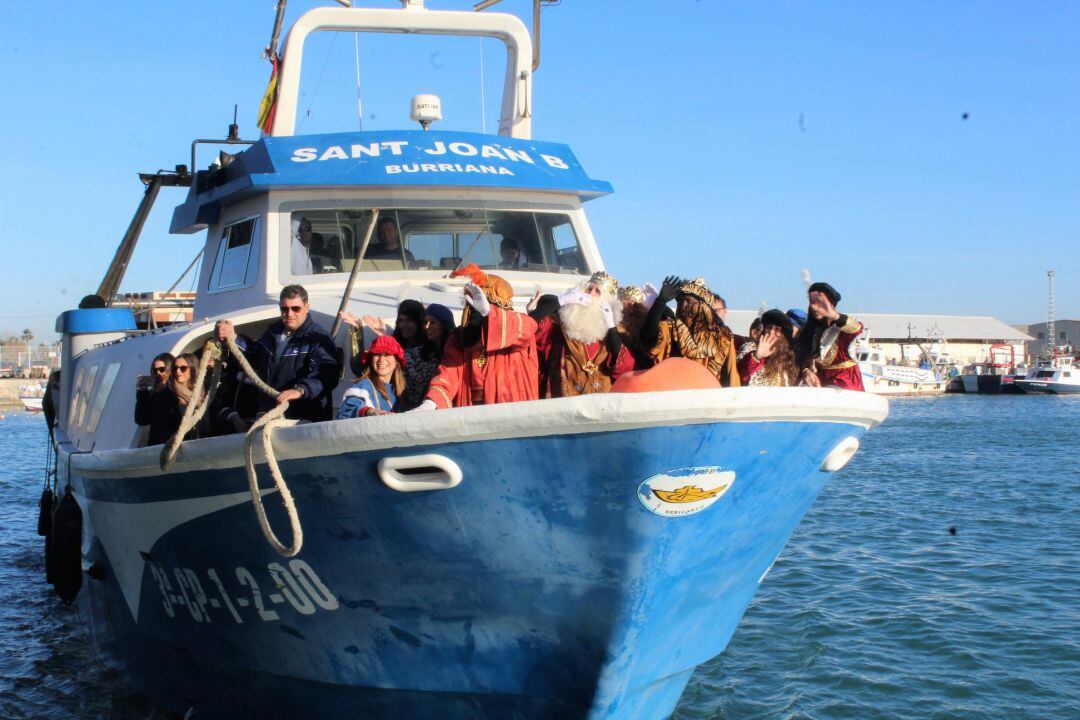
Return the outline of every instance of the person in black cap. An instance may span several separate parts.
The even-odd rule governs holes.
[[[799,384],[816,387],[834,387],[860,391],[864,390],[860,369],[850,353],[850,345],[863,330],[863,325],[854,318],[839,312],[836,307],[841,299],[840,293],[828,283],[820,282],[811,285],[808,290],[808,319],[795,344],[795,357],[800,371]]]
[[[785,313],[778,309],[772,309],[762,314],[760,334],[753,350],[740,357],[738,362],[741,384],[751,386],[794,386],[798,378],[798,372],[792,348],[793,334],[792,323]]]

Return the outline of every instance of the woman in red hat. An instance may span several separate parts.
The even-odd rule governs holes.
[[[337,419],[344,419],[391,413],[398,396],[403,392],[405,385],[403,370],[405,363],[404,351],[396,339],[387,334],[376,338],[364,357],[364,369],[359,378],[345,393],[337,415]]]

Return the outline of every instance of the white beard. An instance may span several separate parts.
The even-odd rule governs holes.
[[[606,299],[613,309],[616,323],[621,320],[622,310],[621,303],[610,298],[593,297],[591,304],[587,305],[568,304],[559,309],[559,315],[560,324],[567,338],[584,343],[598,342],[604,338],[607,332],[607,326],[598,305],[602,299]]]

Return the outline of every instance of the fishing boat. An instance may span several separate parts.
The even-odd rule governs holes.
[[[1058,355],[1030,369],[1024,377],[1015,379],[1015,385],[1023,393],[1042,394],[1073,394],[1080,393],[1080,369],[1074,362],[1074,358],[1070,347],[1068,353]]]
[[[34,384],[20,385],[18,389],[18,396],[24,410],[28,412],[41,412],[43,409],[43,399],[45,392],[45,383],[36,383]]]
[[[866,391],[880,395],[936,395],[945,393],[949,380],[943,378],[939,371],[929,367],[914,367],[889,364],[881,350],[876,348],[859,349],[856,355]]]
[[[525,238],[527,263],[497,271],[517,289],[520,309],[537,285],[550,292],[573,287],[605,267],[582,204],[611,192],[610,184],[589,177],[567,145],[531,139],[533,51],[528,28],[508,13],[431,11],[415,0],[399,9],[326,7],[309,10],[292,25],[278,62],[276,110],[267,135],[205,168],[144,174],[147,190],[98,294],[113,297],[153,197],[162,186],[189,188],[170,225],[173,233],[207,232],[192,322],[138,331],[128,307],[69,309],[57,319],[64,350],[56,432],[58,497],[70,491],[55,513],[81,517],[75,576],[56,570],[80,611],[97,653],[125,682],[175,712],[207,717],[528,718],[665,718],[672,713],[695,667],[722,652],[771,565],[827,480],[854,456],[865,433],[887,417],[887,402],[873,394],[815,388],[752,388],[603,394],[294,425],[272,429],[248,456],[243,433],[184,442],[171,464],[161,462],[161,446],[145,447],[132,418],[137,378],[156,354],[204,349],[218,319],[229,319],[248,336],[257,336],[277,318],[280,287],[299,282],[308,289],[314,320],[330,326],[343,300],[352,314],[393,318],[403,297],[462,308],[462,282],[447,275],[465,262],[496,269],[500,237]],[[295,135],[300,69],[307,38],[321,31],[494,37],[505,44],[508,58],[499,132],[495,134],[437,131],[434,99],[421,97],[411,108],[422,129]],[[395,218],[407,256],[374,258],[363,239],[376,212]],[[326,255],[299,272],[290,261],[295,226],[303,218],[322,236]],[[348,368],[349,344],[341,332],[335,338]],[[67,543],[53,519],[52,548]],[[266,475],[268,459],[278,465],[277,481]],[[333,394],[336,407],[349,383],[343,381]],[[232,131],[223,143],[244,144]],[[260,474],[252,489],[248,466]]]

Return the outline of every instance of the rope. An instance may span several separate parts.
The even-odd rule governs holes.
[[[257,420],[249,429],[245,438],[245,457],[246,471],[253,504],[260,527],[266,540],[276,552],[285,557],[294,557],[299,553],[303,543],[303,532],[292,495],[280,471],[272,445],[271,432],[276,427],[295,425],[297,421],[283,418],[289,404],[285,402],[277,405]],[[284,546],[270,527],[259,489],[253,447],[257,435],[261,437],[262,447],[273,481],[281,496],[289,521],[292,537],[292,545]],[[260,391],[275,399],[281,393],[260,378],[251,366],[243,352],[237,345],[234,337],[229,337],[227,341],[231,356],[235,357],[243,370]]]
[[[253,504],[260,527],[266,540],[277,553],[285,557],[293,557],[298,554],[303,544],[303,532],[292,495],[280,471],[272,445],[270,432],[277,427],[297,424],[295,420],[286,420],[282,417],[287,409],[289,403],[281,403],[266,413],[255,422],[249,430],[245,439],[245,459],[247,476]],[[257,436],[261,438],[262,448],[274,483],[281,496],[284,507],[287,514],[293,539],[291,546],[285,546],[277,537],[269,523],[259,489],[257,471],[255,466],[254,445]]]
[[[276,552],[285,557],[295,557],[303,546],[303,533],[293,497],[281,473],[272,444],[271,433],[274,428],[295,425],[297,421],[282,418],[290,405],[286,402],[277,405],[257,420],[249,429],[245,438],[245,465],[253,504],[260,528],[266,540]],[[216,391],[221,364],[217,362],[207,393],[205,379],[210,360],[222,358],[221,344],[212,338],[205,343],[196,379],[196,387],[177,431],[163,449],[160,461],[162,470],[168,470],[181,446],[184,437],[202,418]],[[257,437],[261,439],[262,447],[274,483],[281,496],[289,521],[293,543],[287,547],[280,541],[270,526],[260,492],[254,454],[254,444]],[[226,340],[231,357],[236,359],[242,369],[260,391],[275,399],[281,393],[259,377],[236,342],[231,336]]]

